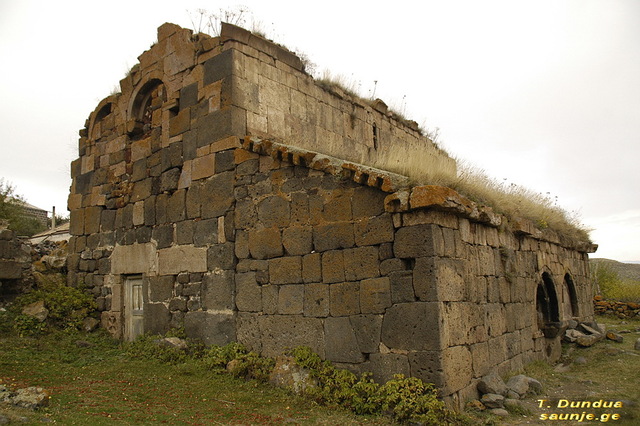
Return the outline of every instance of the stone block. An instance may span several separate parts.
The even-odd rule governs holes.
[[[171,315],[170,312],[163,303],[145,303],[144,308],[144,332],[151,334],[165,334],[169,329],[169,324]]]
[[[285,199],[278,196],[270,196],[259,202],[257,206],[258,220],[266,227],[284,227],[288,225],[290,221],[290,209],[289,202]]]
[[[365,353],[375,353],[379,351],[380,339],[381,339],[382,315],[357,315],[349,317],[351,324],[356,336],[360,352]]]
[[[393,304],[400,303],[411,302],[415,301],[415,297],[412,272],[405,270],[390,272],[389,277],[391,296],[391,300]]]
[[[235,262],[234,249],[234,244],[229,242],[230,243],[214,244],[209,246],[207,254],[207,262],[209,270],[215,270],[219,269],[226,270],[234,269]]]
[[[188,109],[182,110],[175,116],[169,120],[169,136],[171,137],[179,135],[189,130],[191,122],[191,111]]]
[[[414,302],[395,304],[387,310],[384,316],[382,328],[382,341],[388,348],[404,350],[425,351],[438,350],[444,348],[444,342],[441,336],[441,323],[440,304],[436,302]]]
[[[329,288],[330,294],[330,312],[331,316],[347,316],[360,314],[360,302],[359,298],[360,294],[359,288],[360,286],[358,282],[345,282],[341,283],[331,284]]]
[[[354,230],[353,224],[348,222],[336,222],[331,224],[314,226],[313,231],[313,241],[315,250],[319,252],[323,252],[328,250],[332,250],[346,248],[350,248],[355,245]]]
[[[279,229],[274,227],[255,230],[250,230],[247,232],[248,236],[248,246],[251,256],[256,259],[267,259],[282,256],[283,254],[283,247],[281,239],[281,234]]]
[[[225,144],[224,148],[227,148],[229,137],[238,137],[246,135],[246,112],[239,108],[233,107],[229,107],[216,111],[214,111],[197,119],[196,124],[198,129],[197,136],[197,146],[200,147],[218,142],[224,140]]]
[[[355,227],[355,241],[358,246],[364,246],[375,245],[394,241],[394,231],[393,222],[389,213],[378,216],[369,218],[364,218],[356,222]]]
[[[364,186],[354,188],[352,199],[352,210],[354,219],[370,217],[381,215],[385,212],[384,205],[384,199],[388,194],[377,189]]]
[[[204,62],[204,70],[203,83],[205,86],[232,75],[233,70],[234,52],[233,50],[226,50]]]
[[[240,200],[236,202],[235,213],[235,224],[236,228],[241,229],[249,229],[254,228],[257,223],[257,214],[253,200]]]
[[[284,257],[272,259],[269,260],[269,276],[271,284],[291,284],[302,283],[302,258],[299,256],[292,256],[288,257]]]
[[[148,274],[154,272],[158,269],[158,263],[156,255],[156,245],[152,243],[134,244],[125,246],[119,245],[115,246],[110,257],[111,263],[111,274],[137,274],[144,273]],[[172,273],[163,271],[162,275],[169,275]]]
[[[6,279],[8,280],[13,279],[17,279],[21,278],[23,269],[22,264],[14,260],[1,259],[0,262],[0,279]]]
[[[325,221],[332,222],[349,221],[352,219],[351,202],[351,193],[345,193],[339,190],[334,190],[332,193],[332,198],[326,201],[324,205],[323,204],[322,216]]]
[[[217,243],[218,239],[218,222],[216,217],[211,219],[207,219],[196,221],[194,223],[194,236],[193,234],[194,245],[197,247],[202,247]]]
[[[286,252],[289,255],[304,255],[309,253],[313,250],[312,235],[312,228],[308,227],[291,226],[284,229],[282,233],[282,242]]]
[[[379,270],[378,250],[376,247],[368,246],[344,250],[344,270],[345,280],[349,281],[353,281],[376,277],[380,275]]]
[[[268,315],[276,314],[278,305],[278,295],[280,286],[267,284],[261,286],[262,294],[262,300],[263,312]]]
[[[237,342],[243,344],[248,350],[258,352],[258,353],[262,352],[262,337],[260,334],[260,330],[258,320],[259,314],[242,312],[236,313],[236,328]]]
[[[181,111],[185,110],[190,107],[197,104],[198,96],[198,83],[192,83],[180,89],[179,108]]]
[[[390,287],[390,281],[388,277],[380,277],[380,278],[363,279],[360,284],[360,311],[364,314],[384,313],[386,309],[392,305]]]
[[[168,197],[167,204],[167,210],[166,212],[168,221],[174,223],[186,219],[186,206],[185,202],[186,194],[186,189],[181,189],[176,191]]]
[[[92,206],[84,209],[84,234],[91,234],[98,233],[100,230],[101,213],[104,208],[97,206]]]
[[[467,286],[465,279],[464,263],[460,260],[435,257],[425,257],[416,259],[413,275],[413,280],[415,295],[419,300],[430,301],[456,301],[465,300],[468,296]]]
[[[304,286],[300,285],[281,285],[278,294],[278,313],[280,314],[291,315],[302,314],[304,305]]]
[[[321,253],[311,253],[303,256],[302,261],[302,274],[303,282],[308,283],[313,283],[322,282]]]
[[[467,346],[452,346],[444,349],[442,353],[442,369],[445,380],[442,393],[446,395],[451,394],[463,388],[469,384],[473,378],[471,354]]]
[[[221,271],[205,274],[203,280],[202,303],[204,309],[211,310],[230,310],[235,307],[234,300],[235,286],[234,271]]]
[[[333,250],[322,253],[322,283],[333,283],[344,282],[345,280],[344,251],[340,250]]]
[[[205,180],[200,190],[201,214],[204,219],[223,216],[232,205],[234,201],[234,182],[235,180],[233,172],[223,172]]]
[[[390,380],[393,379],[395,374],[402,374],[406,376],[409,376],[411,372],[408,356],[404,354],[388,353],[372,353],[369,357],[369,362],[366,368],[371,371],[373,380],[378,383],[385,383]]]
[[[194,158],[191,163],[191,181],[207,178],[214,175],[215,171],[215,158],[216,154],[209,154],[203,156]]]
[[[440,231],[440,237],[442,234],[438,226],[430,224],[419,225],[401,228],[397,230],[394,243],[394,255],[398,258],[413,258],[435,256],[439,255],[437,248],[438,244],[436,240],[436,231]]]
[[[182,272],[207,272],[207,251],[205,247],[181,246],[171,246],[173,247],[157,250],[158,273],[161,275],[176,275]]]
[[[258,312],[262,311],[262,293],[261,288],[256,281],[255,272],[248,272],[246,273],[236,274],[235,282],[236,290],[236,296],[235,298],[236,306],[239,311],[254,312]]]
[[[359,363],[365,360],[359,348],[354,330],[348,317],[339,317],[337,318],[326,318],[324,322],[325,342],[325,353],[326,359],[333,362]]]
[[[235,169],[234,154],[235,150],[227,150],[223,151],[215,153],[215,169],[218,173],[226,171],[231,171]]]
[[[329,316],[329,284],[314,283],[304,284],[304,315],[311,317],[325,317]]]
[[[262,339],[262,355],[272,357],[280,355],[289,349],[299,346],[308,346],[313,351],[324,358],[325,356],[325,350],[323,320],[318,318],[306,317],[295,315],[265,315],[258,317],[259,326]]]
[[[189,245],[193,244],[194,232],[194,222],[190,220],[184,220],[176,223],[175,231],[176,239],[176,243],[179,245]]]
[[[161,276],[149,277],[149,302],[165,302],[173,296],[173,292],[175,280],[174,276],[168,275],[170,276]]]
[[[408,355],[411,372],[411,375],[420,379],[427,383],[433,383],[438,387],[442,387],[445,381],[442,369],[442,353],[439,351],[422,351],[418,352],[412,352]]]
[[[232,342],[236,341],[235,316],[231,311],[227,312],[220,312],[212,313],[200,311],[194,312],[186,312],[184,322],[185,331],[188,337],[201,340],[208,345],[218,345],[222,346]]]
[[[167,224],[165,225],[161,225],[153,228],[152,233],[152,239],[156,242],[158,249],[163,249],[171,246],[173,242],[174,232],[174,228],[172,224]]]

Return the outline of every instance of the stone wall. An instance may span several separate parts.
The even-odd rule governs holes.
[[[31,262],[30,247],[21,240],[17,238],[13,231],[3,228],[0,232],[0,302],[7,302],[12,300],[20,294],[31,287],[31,281],[27,279],[31,269]]]
[[[139,332],[163,333],[173,327],[184,327],[188,335],[215,345],[237,340],[265,355],[277,355],[289,348],[304,344],[336,364],[357,371],[371,371],[380,382],[399,372],[434,382],[454,403],[475,395],[475,382],[491,370],[507,371],[521,367],[526,361],[559,355],[559,332],[570,318],[588,319],[593,314],[586,253],[594,249],[590,244],[561,241],[552,231],[540,231],[524,220],[505,226],[503,218],[446,188],[426,186],[412,188],[406,177],[360,164],[356,160],[371,162],[392,145],[410,145],[416,140],[445,163],[451,161],[409,125],[394,118],[380,103],[374,108],[339,93],[322,90],[304,71],[299,59],[286,50],[232,26],[224,26],[221,38],[208,38],[166,23],[158,31],[158,43],[139,57],[140,62],[121,83],[122,93],[102,100],[81,132],[79,158],[71,164],[69,283],[86,286],[96,297],[104,326],[116,337],[133,338]]]

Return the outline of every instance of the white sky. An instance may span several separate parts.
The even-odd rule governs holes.
[[[640,66],[640,0],[465,1],[459,0],[374,2],[327,0],[317,3],[294,1],[244,1],[263,32],[275,41],[306,53],[318,67],[349,78],[368,96],[377,80],[376,95],[422,125],[440,128],[442,144],[452,155],[472,162],[493,177],[551,194],[565,210],[578,212],[600,247],[594,257],[606,257],[622,261],[640,260],[640,203],[637,186],[640,182]],[[108,95],[138,58],[155,40],[157,27],[168,21],[193,29],[189,12],[205,9],[214,12],[237,3],[222,1],[66,1],[0,0],[0,176],[13,184],[29,203],[65,214],[70,162],[77,157],[78,131],[99,101]]]

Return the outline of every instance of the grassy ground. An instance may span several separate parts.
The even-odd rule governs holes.
[[[69,425],[128,425],[161,423],[190,425],[319,424],[333,425],[392,424],[388,418],[356,416],[337,407],[323,407],[279,389],[208,370],[200,362],[192,360],[176,365],[168,365],[152,359],[132,358],[118,343],[99,333],[90,335],[60,333],[42,338],[19,338],[13,335],[0,334],[0,383],[13,388],[37,386],[51,390],[50,406],[35,412],[0,405],[0,413],[14,417],[26,417],[32,425],[46,421]],[[610,330],[625,331],[623,344],[604,340],[589,349],[566,344],[561,367],[541,363],[530,364],[524,373],[541,381],[544,387],[543,395],[526,399],[522,410],[516,410],[506,419],[478,413],[472,413],[478,424],[549,424],[539,418],[544,414],[593,412],[600,415],[604,412],[621,415],[621,420],[608,419],[609,423],[620,425],[640,425],[640,353],[632,348],[640,335],[640,320],[623,322],[617,319],[600,317],[597,322],[604,322]],[[589,410],[574,408],[556,409],[559,399],[574,401],[623,401],[623,407],[604,410]],[[544,408],[539,406],[538,399],[546,400]],[[550,422],[568,425],[578,422]]]
[[[606,324],[608,330],[629,332],[621,334],[625,340],[621,343],[605,340],[589,348],[582,348],[569,344],[563,345],[563,356],[560,363],[554,366],[541,362],[530,364],[523,373],[538,380],[544,385],[544,394],[525,400],[526,415],[512,415],[503,424],[560,424],[564,425],[581,424],[611,423],[617,425],[640,425],[640,351],[633,350],[635,341],[640,337],[640,320],[622,320],[610,317],[597,317],[597,322]],[[575,401],[597,401],[601,399],[607,401],[622,401],[623,408],[596,409],[584,408],[558,408],[558,401],[562,400]],[[565,421],[541,420],[542,415],[561,414],[582,414],[592,412],[599,416],[597,421]],[[611,417],[601,417],[604,413],[621,415],[617,421]],[[544,400],[541,408],[539,400]]]
[[[0,406],[0,413],[14,417],[27,417],[31,423],[52,422],[68,425],[127,425],[160,423],[193,425],[304,424],[375,424],[379,425],[392,423],[385,418],[357,416],[335,407],[320,407],[307,400],[294,396],[283,390],[207,370],[197,360],[171,366],[152,359],[132,359],[114,342],[104,336],[58,334],[41,338],[20,338],[6,335],[0,336],[0,383],[12,388],[38,386],[51,390],[50,406],[35,412]],[[78,347],[77,340],[88,342],[90,347]]]

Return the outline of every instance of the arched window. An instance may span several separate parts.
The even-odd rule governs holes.
[[[553,281],[550,275],[546,271],[542,275],[542,281],[537,285],[536,300],[536,306],[538,318],[538,326],[543,332],[545,336],[551,338],[556,337],[559,331],[560,321],[558,300]]]

